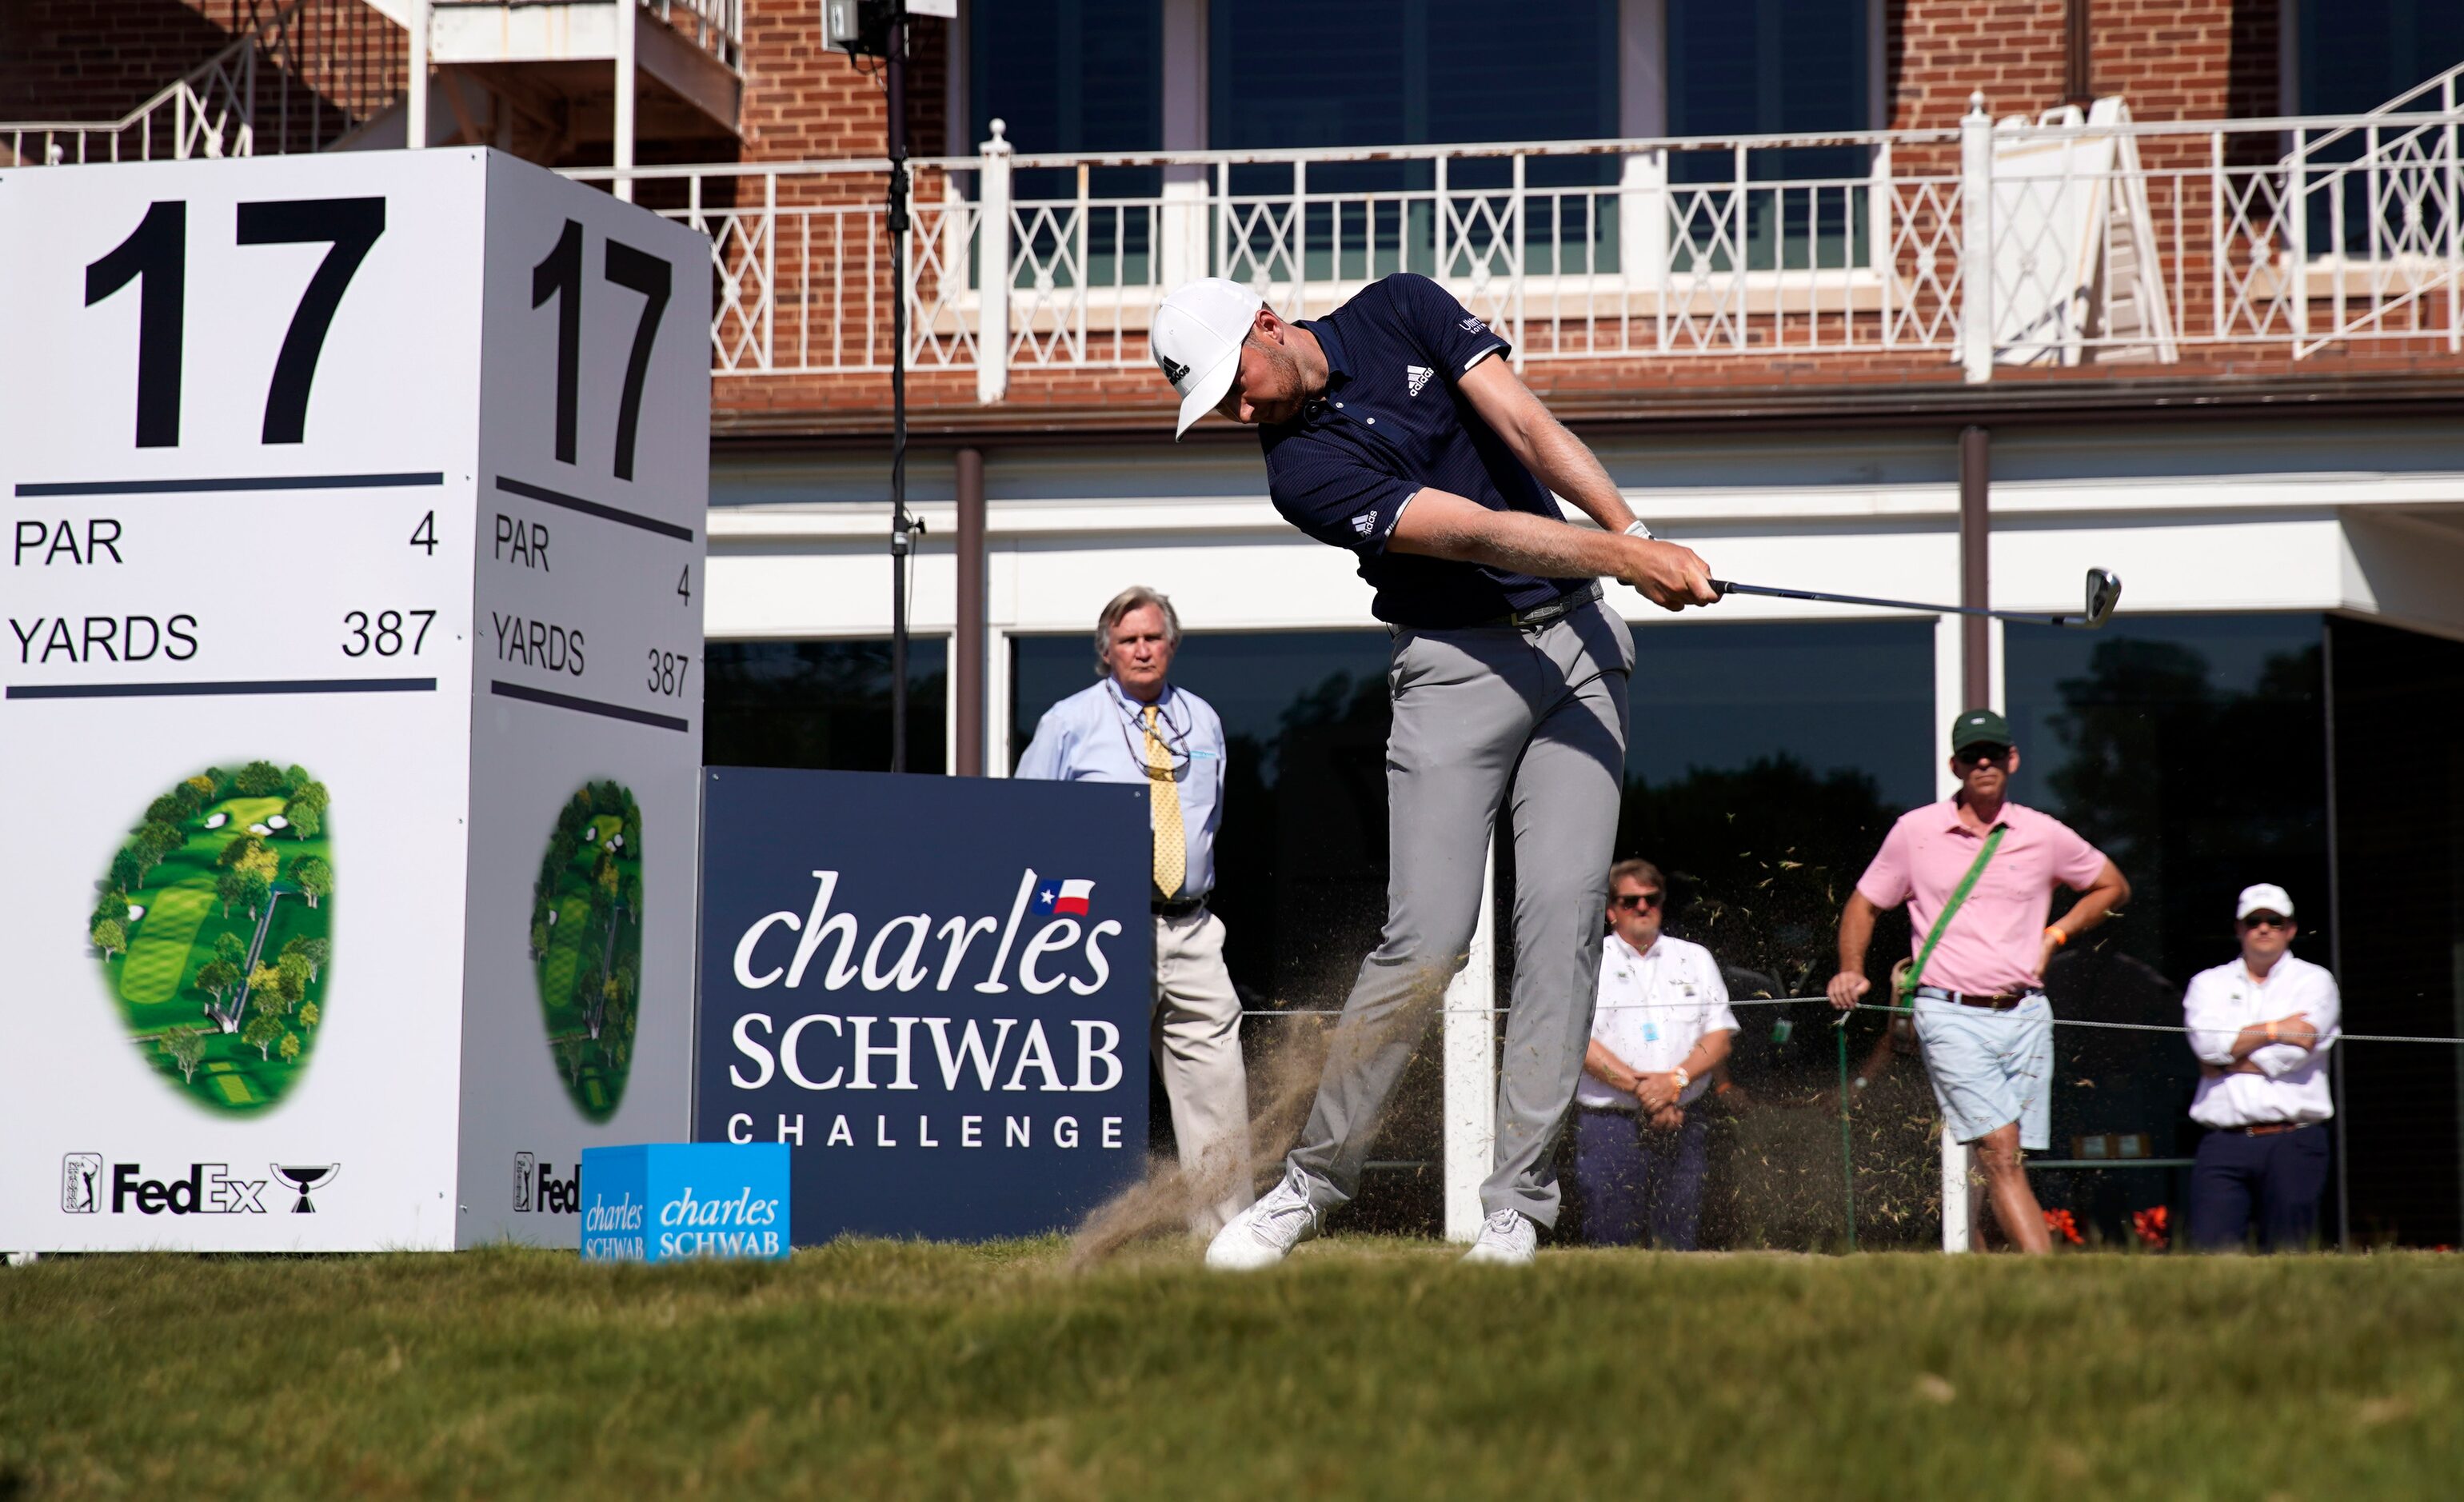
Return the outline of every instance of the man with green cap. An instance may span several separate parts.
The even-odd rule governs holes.
[[[2049,1146],[2052,1011],[2042,990],[2042,975],[2057,951],[2127,900],[2128,882],[2109,859],[2063,823],[2006,797],[2020,758],[2004,718],[1991,709],[1971,709],[1952,723],[1950,769],[1960,786],[1950,799],[1913,810],[1898,819],[1846,903],[1838,931],[1838,971],[1827,988],[1835,1007],[1852,1009],[1870,988],[1863,968],[1878,912],[1908,903],[1914,952],[1904,983],[1936,1097],[1953,1138],[1976,1147],[1986,1172],[1995,1217],[2008,1240],[2026,1252],[2049,1251],[2049,1232],[2024,1172],[2024,1152]],[[2062,918],[2048,921],[2057,884],[2082,894]]]

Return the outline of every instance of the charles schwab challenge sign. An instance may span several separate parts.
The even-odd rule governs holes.
[[[707,772],[696,1138],[703,1141],[786,1143],[792,1153],[794,1242],[806,1246],[844,1232],[973,1240],[1063,1228],[1135,1179],[1145,1163],[1152,943],[1147,793],[1143,787],[715,767]]]

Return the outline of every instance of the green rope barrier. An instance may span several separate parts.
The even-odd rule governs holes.
[[[1853,1138],[1845,1018],[1844,1013],[1835,1027],[1838,1066],[1843,1174],[1843,1187],[1845,1199],[1848,1250],[1853,1254],[1858,1248],[1853,1166]]]

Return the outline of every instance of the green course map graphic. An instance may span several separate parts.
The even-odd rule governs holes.
[[[628,1074],[638,1013],[642,905],[640,809],[629,790],[613,782],[596,782],[579,789],[561,810],[535,885],[529,938],[549,1046],[560,1076],[578,1110],[591,1121],[605,1121],[618,1108]]]
[[[231,773],[215,767],[180,782],[153,801],[110,865],[84,936],[101,960],[110,991],[144,1057],[174,1089],[213,1110],[244,1114],[277,1102],[305,1069],[322,1019],[330,970],[333,888],[327,790],[302,768],[257,761]]]

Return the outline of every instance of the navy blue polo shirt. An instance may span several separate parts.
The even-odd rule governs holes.
[[[1299,322],[1318,339],[1330,366],[1329,390],[1289,423],[1261,428],[1272,502],[1286,519],[1316,540],[1358,554],[1360,575],[1376,589],[1372,612],[1383,622],[1421,629],[1463,628],[1544,604],[1590,579],[1543,579],[1468,562],[1393,552],[1385,545],[1408,499],[1424,487],[1449,492],[1496,511],[1518,511],[1563,520],[1556,502],[1457,388],[1457,381],[1483,358],[1502,357],[1510,346],[1432,279],[1402,272],[1370,285],[1324,319]]]

